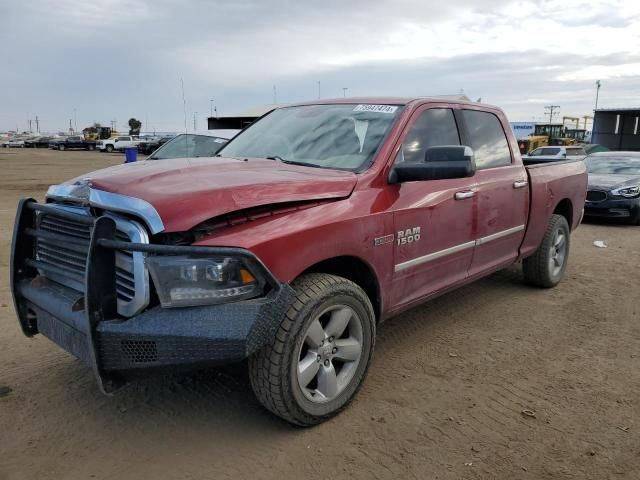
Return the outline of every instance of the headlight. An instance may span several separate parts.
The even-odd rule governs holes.
[[[261,293],[264,285],[264,280],[241,259],[232,257],[217,257],[161,256],[147,256],[146,262],[155,285],[162,307],[179,307],[205,305],[227,302],[255,297]]]
[[[612,190],[611,192],[613,195],[626,197],[628,198],[632,198],[640,195],[640,186],[629,186],[631,187],[626,187],[618,189]]]

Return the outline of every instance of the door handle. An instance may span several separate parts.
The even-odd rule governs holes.
[[[513,183],[513,187],[514,189],[518,189],[526,187],[528,185],[528,181],[526,180],[518,180]]]
[[[475,192],[470,190],[468,190],[464,191],[456,192],[454,196],[455,200],[462,200],[474,197],[475,196]]]

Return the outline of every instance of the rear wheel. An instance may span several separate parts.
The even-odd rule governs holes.
[[[375,318],[372,306],[365,292],[354,283],[341,277],[327,274],[308,274],[299,278],[292,285],[297,293],[296,298],[283,320],[273,342],[249,359],[249,368],[252,387],[259,401],[269,410],[287,421],[300,426],[312,426],[330,418],[344,409],[355,396],[365,377],[373,351],[375,339]]]
[[[58,144],[58,148],[60,151],[64,151],[65,150],[65,146],[64,144],[60,144],[59,146]]]
[[[108,154],[109,153],[113,152],[114,148],[113,145],[106,145],[105,150]]]
[[[570,247],[570,231],[568,223],[565,217],[560,215],[555,214],[551,217],[541,244],[534,254],[523,261],[523,271],[526,282],[532,285],[545,288],[550,288],[556,286],[560,281],[566,268]]]

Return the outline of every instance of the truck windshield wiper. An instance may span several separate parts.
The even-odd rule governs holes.
[[[304,166],[316,168],[323,168],[321,166],[304,162],[300,162],[291,160],[283,159],[282,157],[275,155],[277,156],[271,156],[265,157],[266,159],[275,160],[279,161],[286,164]]]

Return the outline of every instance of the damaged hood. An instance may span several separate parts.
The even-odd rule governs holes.
[[[141,199],[153,206],[161,218],[166,232],[185,231],[213,217],[249,208],[281,203],[344,198],[349,196],[356,185],[355,173],[285,164],[274,160],[258,159],[212,158],[194,158],[148,161],[120,165],[97,171],[69,181],[67,186],[86,181],[94,189]]]

